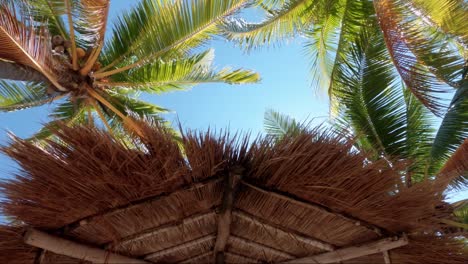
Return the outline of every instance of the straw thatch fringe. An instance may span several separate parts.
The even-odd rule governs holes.
[[[405,170],[406,162],[394,162],[390,168],[386,160],[371,162],[365,153],[358,153],[353,147],[353,141],[330,131],[310,130],[295,136],[287,136],[279,142],[259,138],[255,140],[226,133],[184,133],[182,141],[183,152],[172,138],[172,134],[162,128],[141,123],[145,138],[134,136],[135,146],[128,146],[102,131],[92,127],[62,128],[55,134],[64,144],[49,142],[42,147],[17,139],[4,152],[16,160],[22,168],[15,177],[1,182],[0,189],[5,196],[1,203],[2,213],[30,227],[34,227],[93,247],[108,248],[118,254],[136,258],[153,255],[152,262],[174,263],[192,260],[213,262],[216,238],[187,245],[191,241],[218,233],[217,213],[222,213],[224,182],[232,171],[239,167],[244,168],[242,181],[232,201],[232,213],[228,235],[251,243],[234,243],[229,239],[224,251],[226,263],[249,259],[261,262],[276,261],[274,252],[301,258],[376,240],[383,234],[427,234],[422,238],[410,236],[410,245],[390,251],[392,263],[400,263],[405,256],[412,263],[425,263],[431,254],[441,259],[448,259],[453,263],[465,263],[467,254],[457,239],[441,232],[445,227],[441,220],[451,216],[452,209],[444,204],[442,194],[446,186],[439,181],[428,180],[408,188],[399,188],[401,172]],[[22,228],[4,227],[0,229],[0,263],[32,263],[38,250],[22,243]],[[75,260],[47,252],[44,258],[45,263],[62,260],[66,263],[80,263]],[[383,254],[379,253],[377,263],[384,263]],[[195,218],[211,211],[215,213],[205,217]],[[425,242],[429,251],[423,252]],[[359,259],[373,259],[373,255]]]

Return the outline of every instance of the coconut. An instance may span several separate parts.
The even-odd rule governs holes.
[[[52,37],[52,43],[54,46],[58,46],[63,44],[64,42],[64,41],[63,37],[59,35],[56,35]]]

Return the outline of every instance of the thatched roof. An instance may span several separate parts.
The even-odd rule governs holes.
[[[269,139],[254,140],[226,135],[216,136],[210,133],[187,133],[182,140],[183,154],[171,134],[162,129],[145,126],[143,138],[136,138],[138,148],[126,146],[100,130],[92,128],[65,128],[56,134],[65,144],[49,142],[45,148],[18,139],[4,152],[19,162],[22,168],[15,178],[1,183],[1,192],[7,197],[2,203],[3,214],[16,220],[14,225],[0,227],[0,263],[82,263],[80,259],[98,259],[103,256],[108,263],[123,263],[127,260],[137,263],[266,263],[275,262],[307,263],[332,261],[345,263],[468,263],[468,253],[457,236],[448,234],[440,220],[450,216],[452,210],[442,200],[443,184],[427,180],[410,188],[402,187],[399,172],[405,168],[405,163],[394,162],[391,166],[384,160],[370,163],[366,155],[355,151],[351,140],[327,131],[314,130],[276,142]]]

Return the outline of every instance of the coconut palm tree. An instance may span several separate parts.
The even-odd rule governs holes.
[[[233,20],[225,26],[225,36],[249,50],[299,35],[306,39],[305,49],[311,54],[313,80],[317,86],[326,89],[329,95],[333,122],[351,128],[354,135],[359,135],[358,145],[361,149],[374,152],[376,157],[385,156],[412,160],[413,164],[407,173],[407,184],[436,174],[468,135],[468,68],[466,64],[468,53],[468,31],[461,21],[468,21],[468,4],[462,0],[420,1],[384,0],[257,0],[257,6],[267,11],[265,21],[258,23],[248,23],[241,19]],[[461,177],[459,183],[466,186],[466,177]],[[437,127],[436,116],[442,117],[441,124]],[[452,97],[448,105],[443,103]]]
[[[252,71],[226,68],[215,70],[213,66],[213,50],[200,51],[199,47],[206,43],[212,35],[218,33],[224,18],[233,14],[245,5],[246,0],[207,1],[173,1],[143,0],[121,16],[112,25],[108,21],[110,0],[0,0],[0,79],[0,111],[13,111],[46,104],[54,101],[58,102],[51,114],[53,121],[48,127],[53,126],[57,120],[73,125],[85,122],[94,122],[94,118],[100,118],[102,124],[114,131],[127,127],[138,133],[138,128],[131,115],[158,118],[166,109],[138,99],[141,93],[157,94],[186,89],[196,84],[216,82],[235,84],[258,82],[259,76]],[[48,129],[43,129],[36,137],[43,137],[49,135]]]

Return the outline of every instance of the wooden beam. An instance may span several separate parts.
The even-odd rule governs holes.
[[[302,235],[297,233],[297,231],[288,229],[285,227],[273,224],[259,218],[246,213],[245,212],[236,210],[233,215],[239,218],[257,225],[259,225],[265,229],[270,229],[277,233],[291,237],[292,239],[317,248],[328,251],[335,251],[335,246],[331,244],[312,238]]]
[[[133,264],[144,264],[149,262],[138,259],[131,258],[116,254],[100,249],[81,244],[55,236],[50,235],[44,232],[31,228],[26,231],[23,237],[25,243],[29,245],[43,249],[52,252],[56,254],[63,255],[84,261],[89,261],[94,263]]]
[[[193,240],[187,242],[176,246],[175,247],[171,247],[157,252],[149,254],[144,257],[144,259],[148,260],[173,253],[183,249],[198,245],[199,244],[208,242],[211,240],[213,240],[217,237],[213,234],[206,236]]]
[[[235,192],[240,181],[241,177],[241,173],[235,172],[229,172],[225,178],[225,182],[223,198],[223,202],[218,218],[217,233],[216,242],[214,247],[215,257],[215,264],[224,263],[224,253],[228,239],[230,235],[230,232],[232,220],[232,210],[234,202]]]
[[[205,257],[213,255],[213,251],[209,251],[207,252],[202,254],[186,259],[181,262],[178,262],[181,264],[194,263],[198,263],[200,262],[196,260],[199,260],[205,258]]]
[[[143,199],[132,201],[127,204],[122,205],[100,212],[96,214],[85,217],[70,224],[62,228],[61,231],[64,233],[70,233],[78,228],[82,226],[87,225],[103,217],[114,215],[123,212],[127,211],[142,205],[152,203],[171,196],[176,195],[182,192],[191,191],[199,189],[204,187],[210,184],[216,184],[224,179],[218,178],[210,178],[200,182],[191,184],[169,193],[164,193],[159,195],[147,197]]]
[[[362,220],[346,214],[342,212],[338,212],[331,209],[322,205],[308,201],[305,201],[298,197],[294,197],[290,194],[281,193],[277,191],[267,190],[242,180],[241,183],[245,186],[254,190],[262,193],[271,197],[274,197],[288,202],[302,207],[311,209],[315,211],[320,211],[326,214],[331,214],[343,220],[351,223],[357,226],[362,226],[370,231],[375,233],[380,236],[382,236],[383,232],[379,227],[373,225]]]
[[[385,263],[386,264],[391,264],[391,259],[389,253],[389,251],[384,251],[383,254],[384,259]]]
[[[243,259],[243,262],[246,263],[259,263],[260,261],[256,259],[235,253],[231,252],[226,252],[225,255],[228,256],[239,258]]]
[[[271,254],[276,258],[290,259],[294,259],[297,257],[286,252],[264,245],[251,240],[231,235],[229,239],[230,240],[235,244],[242,244],[240,243],[246,244],[251,247],[258,249],[259,251],[266,252]]]
[[[108,249],[111,248],[115,248],[118,246],[122,246],[133,243],[137,241],[141,240],[167,232],[173,229],[176,229],[188,224],[189,224],[211,217],[215,217],[215,213],[212,209],[208,212],[204,212],[196,214],[178,221],[172,222],[153,228],[148,229],[143,231],[126,237],[120,240],[121,241],[111,242],[104,247]]]
[[[408,244],[408,240],[406,236],[401,237],[393,238],[387,238],[357,246],[353,246],[336,250],[336,251],[320,254],[313,256],[302,258],[296,259],[291,261],[283,262],[288,264],[297,263],[335,263],[357,258],[387,251],[404,246]]]

